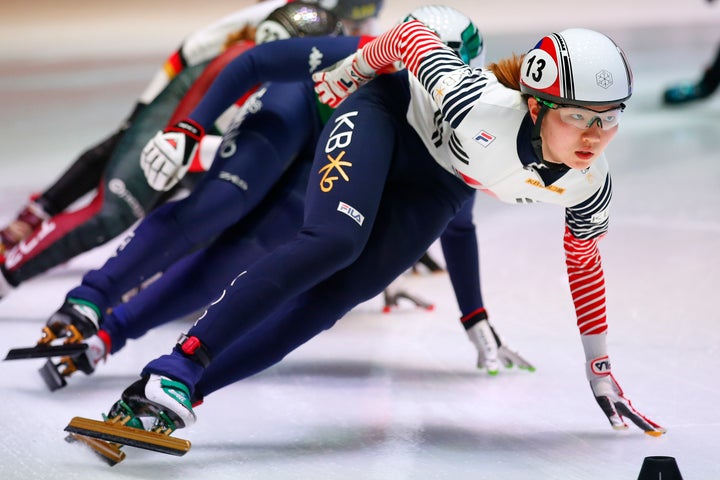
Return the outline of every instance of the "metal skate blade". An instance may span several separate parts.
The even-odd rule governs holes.
[[[9,350],[4,360],[13,360],[39,358],[70,356],[74,356],[87,351],[88,345],[83,343],[74,343],[72,344],[65,344],[49,346],[38,346],[22,348],[16,348]]]
[[[113,466],[124,460],[126,456],[125,453],[120,450],[120,446],[101,440],[74,433],[69,433],[65,439],[67,442],[72,443],[79,442],[90,448],[94,453],[111,466]]]
[[[181,456],[188,452],[191,446],[190,441],[132,427],[79,417],[74,417],[66,427],[65,431],[115,443],[172,455]]]

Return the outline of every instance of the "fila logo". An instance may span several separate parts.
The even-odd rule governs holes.
[[[481,130],[474,138],[478,143],[484,147],[489,146],[496,138],[495,136],[484,130]]]
[[[351,206],[341,201],[338,205],[337,211],[341,212],[353,219],[358,225],[362,226],[364,221],[364,217],[361,213],[356,210]]]
[[[594,214],[591,218],[591,222],[595,224],[599,224],[607,220],[609,216],[609,209],[607,208],[602,211]]]
[[[611,373],[611,365],[608,356],[604,356],[592,360],[591,365],[592,372],[597,375],[606,375]]]

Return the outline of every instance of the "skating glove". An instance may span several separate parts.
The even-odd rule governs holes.
[[[636,410],[619,385],[612,374],[608,357],[604,356],[590,360],[587,364],[586,372],[593,393],[598,404],[614,429],[619,430],[628,428],[625,418],[630,420],[647,434],[653,436],[660,436],[667,430],[651,420]]]
[[[375,71],[367,65],[362,55],[362,50],[360,50],[348,57],[325,70],[315,73],[312,77],[315,83],[315,90],[320,101],[335,109],[344,99],[370,80],[376,75]]]
[[[97,335],[90,336],[82,342],[88,345],[87,350],[73,359],[76,368],[88,375],[92,374],[100,361],[105,361],[110,350],[111,346],[110,337],[104,330],[100,330]]]
[[[499,368],[501,364],[506,368],[512,368],[513,366],[533,372],[536,368],[517,352],[509,348],[488,321],[485,311],[481,310],[480,312],[468,317],[462,319],[465,326],[468,337],[478,351],[477,367],[480,369],[487,369],[488,374],[495,375],[499,372]],[[472,320],[480,316],[481,320],[473,324]]]
[[[149,185],[157,191],[167,191],[174,187],[183,177],[188,170],[198,148],[199,143],[204,134],[204,130],[200,125],[189,119],[185,119],[163,131],[158,132],[146,145],[141,153],[140,164]]]

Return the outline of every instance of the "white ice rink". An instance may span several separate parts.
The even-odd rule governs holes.
[[[37,373],[43,361],[0,362],[0,479],[270,479],[455,480],[636,479],[645,455],[675,456],[685,480],[720,479],[719,439],[713,430],[720,427],[720,255],[720,95],[696,105],[671,110],[659,104],[662,88],[680,79],[695,79],[720,42],[720,4],[694,0],[578,2],[560,1],[506,3],[507,11],[468,0],[451,3],[474,17],[486,35],[489,60],[526,49],[545,32],[570,26],[598,27],[611,35],[624,47],[635,70],[636,89],[616,139],[608,150],[615,192],[610,233],[601,243],[607,283],[610,353],[616,377],[637,408],[669,430],[665,437],[651,438],[633,427],[621,433],[612,430],[593,398],[584,376],[584,360],[564,269],[561,208],[546,205],[514,206],[479,196],[476,207],[485,300],[493,321],[510,345],[536,364],[537,372],[505,371],[493,378],[474,369],[475,353],[457,321],[459,314],[446,275],[409,278],[407,288],[437,304],[434,312],[417,311],[406,305],[397,313],[383,315],[379,298],[364,304],[270,370],[212,395],[197,410],[198,424],[177,434],[194,442],[190,453],[180,458],[128,448],[126,461],[109,468],[85,449],[65,443],[63,428],[74,415],[98,418],[134,379],[147,361],[169,350],[186,322],[162,327],[111,358],[92,376],[74,375],[65,389],[50,394]],[[46,188],[80,152],[116,127],[153,73],[184,34],[249,1],[217,1],[197,12],[198,2],[164,0],[113,2],[3,1],[0,5],[0,225],[11,219],[30,193]],[[10,348],[34,344],[45,321],[85,270],[101,265],[115,243],[84,255],[25,284],[0,302],[0,356]],[[387,25],[421,1],[387,1],[383,21]]]

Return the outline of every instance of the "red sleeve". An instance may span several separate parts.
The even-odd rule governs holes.
[[[363,47],[367,44],[369,43],[377,37],[373,36],[363,35],[359,37],[358,48],[362,48]]]
[[[604,274],[598,246],[599,237],[588,239],[578,239],[566,228],[564,236],[564,246],[566,257],[566,264],[571,293],[576,311],[578,327],[582,335],[600,334],[607,330]]]

